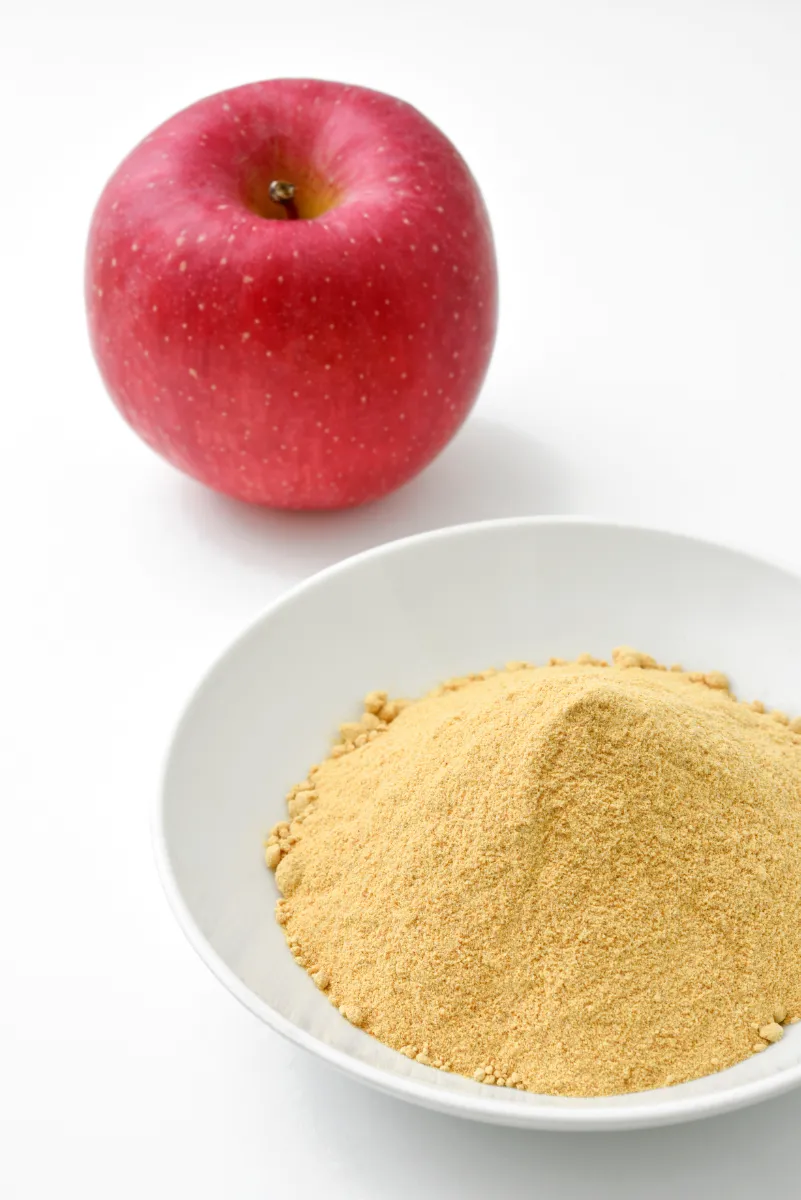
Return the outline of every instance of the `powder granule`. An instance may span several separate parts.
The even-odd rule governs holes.
[[[537,668],[521,663],[448,682],[417,702],[402,706],[375,691],[365,705],[376,723],[349,722],[336,749],[289,798],[290,811],[305,792],[298,817],[275,828],[266,848],[282,897],[277,915],[295,955],[345,1016],[403,1053],[489,1083],[569,1096],[603,1095],[664,1086],[709,1074],[766,1048],[801,1011],[801,737],[789,726],[731,697],[725,676],[659,669],[653,658],[624,647],[614,653],[612,667],[586,655],[577,663]]]

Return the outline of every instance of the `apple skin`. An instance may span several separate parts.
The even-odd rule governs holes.
[[[497,317],[497,274],[490,224],[479,190],[463,159],[440,131],[409,104],[375,91],[329,82],[296,79],[250,84],[203,99],[161,125],[124,160],[102,193],[92,220],[86,263],[86,295],[91,344],[108,391],[126,420],[151,447],[181,470],[222,493],[275,508],[318,509],[347,507],[376,499],[403,484],[428,464],[456,433],[476,398],[492,353]],[[296,183],[299,220],[268,199],[269,182],[277,177]]]

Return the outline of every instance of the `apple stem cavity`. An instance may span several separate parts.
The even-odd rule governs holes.
[[[286,214],[286,219],[296,220],[300,217],[294,198],[296,189],[293,183],[281,180],[275,180],[270,183],[269,194],[271,200],[282,207]]]

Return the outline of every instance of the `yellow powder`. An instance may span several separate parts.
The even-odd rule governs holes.
[[[770,1046],[801,1013],[801,737],[784,715],[736,702],[723,675],[667,671],[646,655],[621,647],[611,667],[591,657],[538,669],[521,663],[450,682],[417,702],[401,705],[378,691],[367,697],[363,719],[345,725],[332,755],[289,795],[289,820],[275,828],[265,849],[282,893],[276,912],[293,954],[344,1017],[416,1061],[469,1075],[484,1083],[579,1097],[655,1088],[712,1073]]]

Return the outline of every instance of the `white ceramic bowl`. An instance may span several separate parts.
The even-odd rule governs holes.
[[[157,857],[168,898],[185,933],[206,964],[238,999],[272,1028],[350,1075],[383,1091],[451,1114],[530,1128],[607,1129],[655,1125],[715,1114],[778,1094],[801,1082],[801,1024],[791,1028],[781,1043],[722,1073],[672,1088],[609,1098],[568,1099],[488,1087],[411,1062],[345,1022],[293,961],[273,916],[277,889],[261,858],[263,834],[284,814],[284,793],[325,752],[333,730],[372,688],[415,697],[442,679],[513,659],[573,658],[583,651],[606,655],[619,643],[631,644],[670,662],[730,673],[736,693],[801,713],[801,580],[775,567],[729,549],[670,534],[580,520],[524,518],[447,529],[379,547],[322,572],[270,607],[218,659],[189,701],[169,750],[156,826]]]

